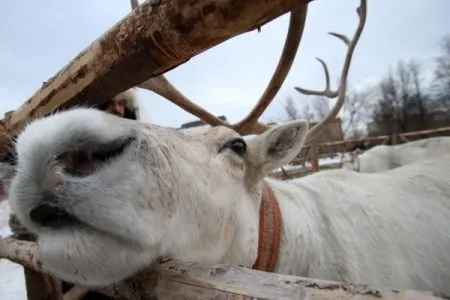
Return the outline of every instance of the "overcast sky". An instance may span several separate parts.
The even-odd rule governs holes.
[[[106,0],[46,1],[25,0],[21,1],[2,1],[0,7],[0,115],[17,108],[33,94],[40,86],[100,35],[130,12],[129,0],[115,1]],[[236,122],[246,114],[262,93],[276,66],[284,41],[289,18],[286,14],[263,27],[261,33],[254,31],[231,39],[205,52],[166,74],[169,80],[190,99],[217,115],[225,114],[230,122]],[[369,0],[367,22],[361,39],[356,49],[348,81],[354,86],[360,86],[377,80],[386,73],[390,65],[395,65],[401,59],[417,58],[431,68],[433,59],[439,52],[439,41],[445,34],[450,33],[450,0]],[[329,65],[333,83],[335,83],[342,65],[346,48],[340,41],[328,35],[329,30],[352,35],[357,25],[356,9],[360,0],[316,0],[310,4],[304,35],[292,69],[278,95],[263,116],[262,121],[276,120],[282,112],[282,106],[287,97],[299,98],[293,87],[300,85],[305,88],[322,89],[324,82],[322,70],[316,60],[316,56],[324,58]],[[195,118],[166,100],[148,91],[139,91],[140,101],[143,107],[145,120],[159,124],[177,127]]]

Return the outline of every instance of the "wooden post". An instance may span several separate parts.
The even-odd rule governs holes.
[[[398,142],[397,137],[398,139],[397,133],[393,133],[391,136],[391,144],[394,145],[398,144]]]
[[[311,161],[312,167],[312,171],[315,172],[319,171],[318,153],[317,149],[317,145],[316,141],[312,141],[311,144],[311,155],[312,163]]]

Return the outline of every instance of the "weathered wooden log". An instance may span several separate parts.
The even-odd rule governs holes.
[[[29,99],[17,110],[9,114],[1,121],[9,136],[13,136],[27,123],[36,117],[48,114],[55,110],[82,104],[92,105],[100,103],[127,89],[135,86],[148,79],[162,74],[187,61],[192,57],[233,37],[257,28],[299,6],[306,6],[311,0],[248,0],[244,1],[228,0],[147,0],[102,35],[49,80]],[[5,148],[9,145],[4,143],[1,147]]]
[[[175,260],[157,262],[150,268],[122,282],[107,287],[96,287],[91,289],[116,298],[133,300],[158,299],[273,299],[322,300],[335,299],[348,300],[352,299],[365,300],[373,299],[406,300],[416,300],[446,299],[432,292],[420,291],[402,291],[373,288],[363,285],[335,282],[257,271],[242,267],[226,265],[204,266],[193,263],[187,263]],[[34,242],[20,241],[11,238],[0,239],[0,259],[5,258],[43,273],[50,274],[42,266],[36,258],[36,246]]]

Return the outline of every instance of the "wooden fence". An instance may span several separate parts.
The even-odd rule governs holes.
[[[392,145],[405,143],[411,141],[435,136],[450,135],[450,127],[443,127],[441,128],[418,131],[371,137],[366,137],[358,139],[353,139],[315,144],[315,143],[306,144],[302,149],[299,156],[291,162],[291,165],[300,167],[290,170],[286,170],[276,171],[270,174],[271,177],[279,179],[290,179],[304,176],[322,170],[341,168],[342,163],[338,162],[319,166],[319,159],[324,158],[339,156],[346,152],[350,148],[355,145],[362,143],[368,143],[370,148],[374,146],[388,143]],[[342,149],[342,150],[334,153],[326,150],[327,147],[332,147],[335,149]],[[311,167],[304,166],[306,162],[311,162]]]

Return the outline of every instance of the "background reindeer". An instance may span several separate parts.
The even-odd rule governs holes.
[[[413,141],[398,145],[378,145],[366,151],[363,151],[358,149],[344,154],[342,167],[347,169],[365,173],[379,172],[389,170],[425,159],[436,158],[449,155],[450,153],[450,137],[431,137],[433,138],[422,139],[417,141]]]

